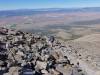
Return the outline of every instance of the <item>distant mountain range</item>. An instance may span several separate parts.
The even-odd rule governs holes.
[[[39,9],[24,9],[10,10],[4,10],[0,11],[0,18],[8,17],[15,16],[23,16],[30,15],[39,14],[52,13],[68,13],[81,12],[100,12],[100,7],[89,7],[85,8],[53,8]]]

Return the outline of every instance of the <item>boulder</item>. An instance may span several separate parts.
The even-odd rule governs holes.
[[[38,61],[37,60],[36,65],[39,69],[46,69],[47,63],[46,62]]]

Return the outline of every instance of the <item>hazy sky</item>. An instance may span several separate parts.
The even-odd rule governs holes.
[[[69,8],[76,7],[74,8],[79,7],[100,7],[100,0],[0,0],[0,10],[13,9],[25,9],[30,8],[28,9],[41,8]]]

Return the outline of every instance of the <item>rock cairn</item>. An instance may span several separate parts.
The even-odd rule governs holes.
[[[79,63],[76,64],[78,65],[73,65],[75,64],[71,63],[66,52],[71,50],[69,49],[53,36],[46,36],[38,35],[30,33],[28,33],[16,30],[8,29],[4,28],[0,28],[0,75],[85,75],[82,71],[79,66]]]

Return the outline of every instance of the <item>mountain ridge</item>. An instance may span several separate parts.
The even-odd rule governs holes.
[[[53,12],[58,13],[71,13],[75,12],[73,13],[78,12],[100,12],[100,7],[86,7],[84,8],[48,8],[34,9],[23,9],[9,10],[0,10],[0,16],[3,17],[7,17],[18,16],[22,16],[31,15],[38,14],[51,13],[55,13]]]

